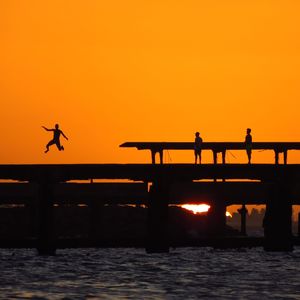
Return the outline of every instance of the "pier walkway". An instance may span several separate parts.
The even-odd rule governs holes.
[[[0,180],[36,181],[55,182],[64,182],[72,180],[111,179],[125,179],[137,181],[151,182],[155,181],[159,178],[164,178],[168,180],[194,180],[217,179],[233,179],[237,180],[242,179],[267,181],[278,180],[282,180],[294,182],[300,181],[300,164],[275,165],[271,164],[203,164],[199,165],[191,164],[165,164],[161,165],[145,164],[51,164],[27,165],[0,165]]]

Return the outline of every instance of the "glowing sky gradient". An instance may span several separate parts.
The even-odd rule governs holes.
[[[163,1],[75,1],[10,1],[0,2],[0,93],[1,97],[0,128],[3,143],[1,148],[0,163],[65,163],[150,162],[148,152],[117,148],[124,141],[193,141],[195,131],[200,131],[204,141],[240,141],[244,139],[246,127],[252,127],[254,141],[300,141],[299,118],[300,20],[299,15],[300,5],[299,1]],[[64,143],[66,151],[60,154],[55,148],[45,155],[43,146],[52,138],[40,126],[52,127],[58,122],[70,140]],[[177,151],[170,153],[173,162],[193,162],[193,153]],[[273,161],[273,152],[256,152],[252,162]],[[228,156],[229,162],[243,162],[247,158],[244,152]],[[300,154],[294,153],[289,156],[292,162],[300,162]],[[212,162],[212,156],[209,152],[203,154],[203,162]]]

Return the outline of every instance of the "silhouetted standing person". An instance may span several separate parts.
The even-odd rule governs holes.
[[[252,147],[252,142],[251,129],[249,128],[247,128],[247,133],[245,139],[245,145],[248,158],[248,164],[251,164]]]
[[[63,132],[59,129],[59,125],[57,124],[56,124],[54,129],[49,129],[43,126],[42,127],[47,131],[53,131],[53,138],[46,146],[45,154],[46,153],[49,151],[49,147],[54,144],[56,145],[59,151],[64,150],[64,148],[60,143],[60,135],[62,135],[67,141],[68,139]]]
[[[195,135],[194,151],[195,157],[195,164],[197,164],[197,157],[199,157],[199,164],[201,164],[201,159],[202,143],[203,141],[201,137],[200,138],[200,133],[198,132],[196,132]]]

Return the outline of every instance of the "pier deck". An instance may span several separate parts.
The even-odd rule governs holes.
[[[155,154],[159,152],[160,158],[160,163],[163,164],[163,150],[194,150],[194,142],[126,142],[122,144],[121,143],[120,147],[127,148],[135,148],[139,150],[151,150],[151,155],[152,163],[155,164]],[[275,154],[275,164],[279,164],[279,153],[283,153],[283,158],[284,164],[287,164],[287,156],[288,150],[300,150],[300,142],[252,142],[252,150],[273,150]],[[202,150],[211,150],[213,153],[213,158],[215,165],[217,162],[217,153],[222,153],[222,163],[225,163],[226,151],[229,150],[245,150],[245,142],[202,142]]]
[[[300,164],[277,165],[267,164],[204,164],[200,165],[188,164],[165,164],[161,165],[143,164],[58,164],[56,165],[0,165],[0,180],[37,181],[63,182],[73,180],[110,179],[125,179],[137,181],[151,182],[164,177],[169,180],[194,180],[217,179],[232,179],[237,180],[241,179],[270,181],[271,180],[280,180],[296,182],[300,182]]]

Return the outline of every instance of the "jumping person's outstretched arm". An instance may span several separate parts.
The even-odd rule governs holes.
[[[61,131],[62,136],[67,140],[68,140],[68,137]]]
[[[49,129],[44,126],[41,127],[43,128],[47,131],[53,131],[53,129]]]

